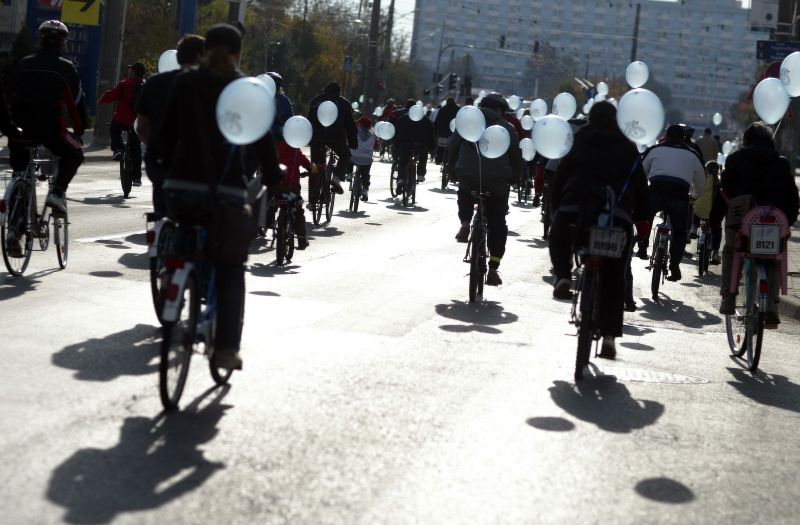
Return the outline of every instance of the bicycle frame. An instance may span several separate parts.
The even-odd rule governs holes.
[[[41,213],[37,213],[37,204],[36,185],[37,179],[36,172],[41,166],[49,161],[38,158],[38,147],[32,146],[29,149],[29,161],[26,170],[20,175],[13,176],[7,186],[2,200],[3,204],[1,208],[3,212],[0,216],[0,224],[5,224],[8,219],[12,214],[14,210],[6,209],[9,204],[9,197],[12,196],[15,189],[18,185],[22,185],[27,195],[27,212],[26,223],[32,227],[31,236],[40,238],[41,234],[38,223],[41,218],[44,218],[47,210],[46,203],[42,204]],[[52,186],[52,175],[47,175],[48,187]]]

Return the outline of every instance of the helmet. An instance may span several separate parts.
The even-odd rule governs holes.
[[[488,108],[497,109],[503,112],[509,111],[509,107],[507,102],[505,98],[499,93],[495,92],[491,92],[484,96],[481,100],[479,107],[484,107]]]
[[[42,23],[39,27],[39,33],[54,33],[64,37],[69,37],[69,31],[66,25],[61,22],[57,20],[49,20]]]
[[[266,75],[272,78],[276,85],[279,89],[282,85],[283,79],[281,75],[277,72],[267,72]]]

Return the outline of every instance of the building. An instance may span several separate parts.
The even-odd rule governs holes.
[[[10,51],[15,37],[17,33],[25,22],[26,8],[26,2],[15,0],[0,0],[0,53]]]
[[[543,82],[555,78],[563,80],[578,76],[593,81],[622,79],[632,56],[647,63],[654,78],[672,88],[672,110],[678,110],[687,122],[704,125],[716,111],[726,114],[741,95],[751,89],[758,64],[755,56],[756,40],[767,38],[767,34],[749,31],[748,13],[737,0],[682,0],[678,2],[651,0],[524,0],[417,0],[411,55],[423,84],[431,84],[436,71],[446,74],[451,70],[462,77],[471,76],[473,90],[493,89],[526,97],[547,96],[547,90],[536,89]],[[638,38],[634,39],[638,5]]]

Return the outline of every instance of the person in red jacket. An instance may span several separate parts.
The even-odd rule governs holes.
[[[133,185],[141,187],[141,143],[133,125],[137,117],[136,108],[137,100],[142,89],[146,72],[145,66],[140,61],[128,66],[128,76],[110,90],[104,92],[98,101],[101,104],[117,102],[110,128],[111,146],[114,160],[121,160],[123,153],[122,131],[126,130],[128,134],[128,145],[130,154],[134,167]]]
[[[283,178],[278,184],[268,187],[272,196],[282,193],[290,192],[300,198],[301,194],[300,173],[300,166],[308,171],[314,173],[316,168],[300,149],[291,147],[285,140],[281,140],[276,143],[280,163],[286,166]],[[307,230],[303,205],[297,205],[296,210],[295,221],[295,232],[297,236],[297,250],[303,250],[308,247]]]

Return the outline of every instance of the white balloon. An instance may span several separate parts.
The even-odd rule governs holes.
[[[549,115],[536,122],[533,132],[533,139],[535,150],[544,156],[549,159],[559,159],[566,155],[571,149],[573,142],[573,131],[571,125],[564,119],[555,115]]]
[[[512,95],[508,98],[508,102],[510,110],[515,111],[520,107],[521,101],[520,97],[516,95]]]
[[[724,167],[726,160],[727,156],[726,155],[722,153],[718,153],[717,162],[721,167]]]
[[[417,100],[415,105],[418,106],[424,106],[423,102],[421,100]]]
[[[647,144],[657,139],[663,130],[665,118],[665,112],[662,104],[657,95],[647,89],[639,88],[627,92],[618,103],[617,120],[618,126],[629,139],[636,143]]]
[[[782,62],[780,70],[780,78],[783,83],[786,90],[790,97],[795,97],[800,96],[800,52],[796,51],[788,55]]]
[[[525,109],[521,107],[519,107],[516,111],[516,115],[517,119],[522,119],[524,115],[525,111]]]
[[[756,112],[763,121],[771,125],[777,123],[782,119],[788,108],[790,101],[790,97],[783,83],[780,79],[772,78],[766,78],[757,85],[753,94],[753,104]]]
[[[605,95],[599,93],[593,98],[593,102],[601,102],[606,100],[606,99]]]
[[[421,120],[425,115],[425,107],[418,105],[414,105],[409,109],[408,114],[411,120],[416,122]]]
[[[273,78],[266,74],[259,74],[256,78],[262,82],[263,82],[265,86],[270,92],[273,96],[276,94],[277,88]]]
[[[352,102],[351,106],[354,110],[358,110],[359,106],[359,103],[354,101],[355,102]]]
[[[733,150],[733,144],[729,141],[725,141],[725,142],[722,146],[722,152],[725,156],[730,155]]]
[[[569,93],[563,92],[558,95],[554,98],[552,106],[552,114],[568,120],[574,116],[577,110],[577,103],[573,95]]]
[[[582,112],[585,114],[588,114],[591,108],[591,104],[590,106],[588,102],[584,104],[582,108]]]
[[[456,126],[456,119],[454,118],[450,120],[449,126],[451,133],[454,132],[455,132]]]
[[[313,130],[311,123],[304,116],[296,115],[289,118],[285,123],[283,127],[283,133],[284,139],[288,144],[294,148],[301,148],[307,146],[311,141]]]
[[[376,122],[373,129],[376,136],[380,137],[380,128],[387,122],[381,121],[377,121],[379,122]]]
[[[497,158],[505,154],[509,147],[510,143],[510,136],[506,128],[500,125],[494,125],[485,129],[479,140],[479,150],[484,157],[491,159]]]
[[[600,82],[596,85],[597,93],[600,95],[607,96],[609,92],[609,88],[607,84],[604,82]]]
[[[721,114],[717,112],[713,116],[712,121],[715,126],[719,126],[722,122],[723,118]]]
[[[158,72],[161,73],[180,69],[180,65],[177,59],[177,50],[171,49],[162,53],[159,58],[158,63]]]
[[[393,124],[389,122],[384,122],[378,131],[378,135],[381,139],[386,140],[390,140],[394,137],[395,133],[395,128]]]
[[[520,141],[519,145],[522,152],[522,158],[526,161],[532,161],[535,156],[536,152],[533,140],[530,138],[525,138]]]
[[[477,108],[482,100],[483,97],[478,97],[478,98],[474,100],[473,106]]]
[[[384,108],[380,106],[379,106],[377,107],[376,107],[373,113],[374,116],[379,117],[383,115],[383,112]]]
[[[482,98],[486,96],[487,94],[488,93],[484,90],[481,90],[479,93],[478,98]]]
[[[644,62],[638,61],[630,63],[626,70],[626,81],[633,89],[639,88],[647,82],[649,78],[649,68]]]
[[[221,132],[228,142],[238,145],[250,144],[262,138],[272,126],[275,114],[275,98],[267,89],[262,82],[252,77],[246,77],[235,80],[227,85],[221,92],[216,105],[216,121]]]
[[[525,130],[529,130],[533,129],[535,122],[534,118],[530,115],[524,115],[520,121],[521,123],[521,127]]]
[[[535,122],[547,115],[548,109],[547,102],[540,98],[533,101],[530,106],[530,114],[533,118]]]
[[[456,123],[456,129],[461,137],[470,142],[477,142],[481,137],[486,127],[485,118],[481,110],[473,106],[464,106],[458,111],[455,119]]]
[[[612,99],[608,99],[607,102],[611,103],[616,109],[618,106],[618,101],[614,98],[610,98]]]
[[[317,109],[317,117],[321,125],[327,128],[334,123],[338,117],[338,109],[335,103],[331,101],[323,101]]]

